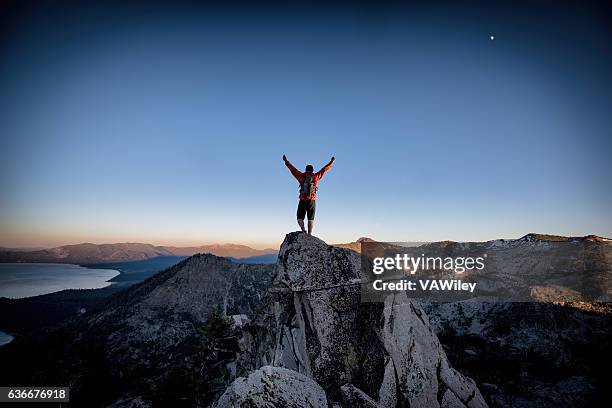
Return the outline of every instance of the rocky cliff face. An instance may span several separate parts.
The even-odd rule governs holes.
[[[339,406],[363,406],[372,405],[384,407],[406,406],[417,407],[456,406],[482,407],[486,405],[474,382],[452,368],[423,310],[401,294],[388,297],[384,304],[368,304],[360,302],[359,269],[360,256],[351,250],[330,246],[316,238],[300,233],[288,234],[279,253],[273,290],[276,294],[275,302],[271,306],[274,311],[276,336],[272,365],[289,369],[302,374],[318,383],[325,390],[328,401]]]
[[[159,356],[173,357],[171,351],[180,346],[184,341],[197,335],[197,331],[205,324],[211,312],[217,310],[224,316],[240,315],[254,316],[264,302],[272,277],[272,267],[268,265],[233,264],[229,259],[207,254],[199,254],[185,260],[169,270],[162,272],[133,290],[117,298],[109,308],[91,318],[87,323],[92,327],[106,327],[109,334],[105,349],[109,360],[120,366],[159,364]]]
[[[584,302],[555,304],[537,299],[529,303],[495,303],[476,300],[450,303],[430,303],[410,301],[401,293],[388,297],[384,303],[360,303],[358,276],[360,257],[352,250],[329,246],[315,238],[296,233],[287,236],[279,254],[273,289],[275,296],[267,312],[258,314],[258,329],[249,333],[259,333],[255,355],[264,356],[254,367],[266,364],[288,368],[316,381],[325,391],[329,404],[335,406],[381,407],[396,406],[479,406],[486,405],[475,383],[451,367],[445,354],[450,355],[461,371],[476,378],[489,402],[495,406],[589,406],[605,400],[605,385],[611,363],[608,351],[612,345],[612,313],[608,303]],[[577,276],[605,293],[609,291],[611,245],[609,241],[584,238],[563,240],[568,244],[555,249],[554,256],[543,257],[551,250],[548,238],[529,236],[516,240],[500,240],[483,243],[451,243],[427,244],[431,251],[438,244],[441,251],[466,250],[493,252],[498,259],[495,271],[501,278],[532,275],[543,276],[560,273]]]
[[[583,303],[579,304],[525,303],[495,303],[473,300],[443,304],[427,304],[423,306],[437,335],[446,347],[447,353],[462,371],[472,376],[479,384],[488,401],[496,406],[531,406],[580,407],[597,406],[608,399],[605,383],[609,383],[609,368],[612,363],[609,353],[612,343],[612,311],[609,304],[599,304]]]

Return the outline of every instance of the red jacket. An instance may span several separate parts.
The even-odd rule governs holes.
[[[286,159],[285,163],[293,175],[297,180],[301,186],[304,180],[304,176],[307,174],[311,174],[313,179],[313,183],[315,187],[314,193],[309,196],[303,195],[305,194],[300,194],[299,199],[302,200],[316,200],[316,195],[317,187],[319,182],[323,176],[333,165],[333,161],[331,161],[320,170],[316,173],[310,172],[303,173],[296,168]]]

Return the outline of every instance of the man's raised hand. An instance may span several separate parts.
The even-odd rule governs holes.
[[[287,161],[287,159],[285,155],[283,155],[283,161]]]
[[[331,162],[334,162],[335,161],[335,157],[334,155],[331,159]]]

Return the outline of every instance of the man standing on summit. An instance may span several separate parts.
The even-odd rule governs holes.
[[[286,165],[300,184],[300,189],[299,202],[297,212],[297,221],[302,231],[305,232],[304,221],[306,214],[308,218],[308,234],[312,236],[312,232],[314,225],[314,221],[316,205],[316,195],[319,182],[323,176],[332,166],[336,157],[332,157],[329,163],[314,174],[312,165],[307,165],[303,174],[288,161],[284,154],[283,159]]]

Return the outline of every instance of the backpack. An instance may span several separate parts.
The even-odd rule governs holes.
[[[300,188],[300,194],[306,197],[309,197],[315,193],[316,193],[316,188],[314,182],[313,174],[306,174],[305,173],[303,182]]]

